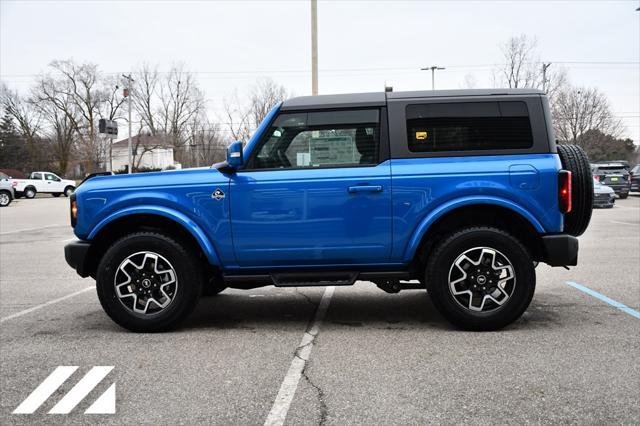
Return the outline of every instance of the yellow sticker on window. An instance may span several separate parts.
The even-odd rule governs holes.
[[[427,131],[417,131],[415,134],[416,139],[419,140],[426,140],[428,136],[428,135]]]

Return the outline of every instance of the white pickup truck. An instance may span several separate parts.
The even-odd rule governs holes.
[[[24,197],[33,199],[38,192],[45,193],[51,193],[53,196],[58,197],[63,194],[68,197],[74,192],[76,183],[72,180],[68,180],[62,179],[54,173],[41,171],[31,173],[27,179],[13,179],[16,198]]]

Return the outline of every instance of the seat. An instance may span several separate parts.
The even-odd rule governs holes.
[[[361,127],[356,130],[355,140],[356,138],[356,147],[361,156],[359,164],[376,164],[378,155],[377,145],[375,137],[375,132],[370,135],[366,133],[366,128]]]

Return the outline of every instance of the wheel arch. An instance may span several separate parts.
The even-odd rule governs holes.
[[[219,257],[213,245],[199,226],[192,220],[181,213],[164,209],[156,209],[150,207],[123,210],[109,216],[95,226],[87,238],[91,243],[90,254],[89,252],[86,259],[92,263],[86,266],[93,276],[103,254],[112,243],[127,234],[143,230],[154,230],[173,236],[189,246],[199,256],[205,261],[205,265],[215,267],[220,265]]]
[[[541,223],[524,208],[511,201],[498,198],[476,197],[469,197],[444,204],[427,215],[418,226],[406,249],[404,257],[406,262],[416,262],[424,267],[427,255],[436,243],[448,234],[462,227],[475,226],[492,226],[506,231],[518,238],[531,253],[535,260],[541,260],[544,256],[544,251],[540,237],[545,231]]]

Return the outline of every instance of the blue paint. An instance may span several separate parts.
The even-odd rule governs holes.
[[[571,286],[602,301],[607,303],[632,316],[636,318],[636,319],[640,319],[640,312],[629,307],[621,303],[607,297],[578,283],[567,281],[566,283]]]

